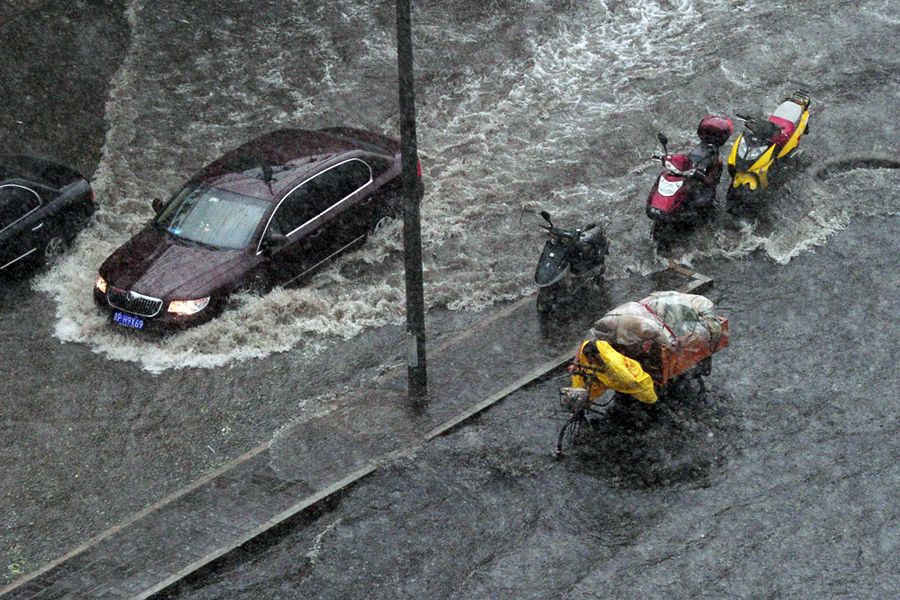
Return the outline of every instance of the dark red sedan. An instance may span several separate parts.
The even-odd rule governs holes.
[[[109,313],[114,324],[138,330],[189,326],[204,322],[221,312],[229,295],[242,290],[265,292],[275,286],[300,282],[341,253],[359,246],[382,219],[396,216],[402,210],[400,146],[396,140],[360,129],[333,128],[316,131],[285,129],[266,134],[247,143],[205,167],[167,202],[155,199],[152,206],[158,215],[140,232],[113,253],[101,266],[93,291],[96,304]]]

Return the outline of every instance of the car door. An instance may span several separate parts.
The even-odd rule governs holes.
[[[371,173],[366,164],[358,159],[351,159],[326,170],[303,182],[288,193],[274,213],[268,226],[271,231],[287,236],[287,243],[270,257],[271,271],[278,284],[285,285],[312,272],[350,247],[364,239],[365,233],[364,223],[356,219],[362,193],[371,181]]]
[[[0,186],[0,271],[39,251],[39,242],[40,231],[43,225],[32,218],[41,206],[40,196],[32,189],[24,185],[8,183]]]
[[[335,210],[334,218],[339,220],[343,227],[347,228],[348,236],[358,241],[365,236],[371,225],[373,212],[376,207],[376,198],[373,194],[373,171],[368,163],[360,159],[354,159],[344,163],[337,168],[336,178],[339,180],[342,191],[345,195],[345,199]]]

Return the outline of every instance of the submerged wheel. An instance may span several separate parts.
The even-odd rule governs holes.
[[[539,288],[536,302],[537,310],[540,315],[545,316],[553,312],[559,301],[559,297],[555,286],[551,286],[551,287]]]
[[[671,248],[672,236],[671,226],[658,221],[654,221],[651,228],[651,239],[655,240],[658,253],[666,252]]]
[[[373,211],[372,218],[370,222],[369,233],[375,233],[388,225],[402,214],[402,199],[395,196],[391,196],[378,202],[377,206]]]
[[[395,217],[388,215],[384,215],[377,219],[371,227],[371,233],[376,234],[383,229],[389,226],[395,219]]]
[[[744,210],[747,198],[746,199],[747,193],[743,187],[739,188],[729,187],[726,197],[726,211],[730,214],[734,216],[738,215]]]
[[[53,235],[47,242],[44,248],[44,258],[46,263],[54,263],[67,251],[68,244],[64,237],[60,235]]]
[[[259,268],[251,273],[245,282],[241,287],[242,291],[255,295],[261,296],[267,294],[274,287],[271,276],[263,268]]]
[[[589,426],[584,410],[580,410],[574,414],[565,422],[560,430],[558,437],[556,451],[556,455],[564,455],[564,449],[569,449],[573,447],[581,435],[584,427]]]

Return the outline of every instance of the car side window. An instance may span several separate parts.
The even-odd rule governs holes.
[[[273,218],[271,227],[275,232],[288,235],[307,222],[328,208],[339,199],[328,193],[328,188],[322,184],[327,182],[323,180],[324,173],[306,182],[296,189],[282,201]]]
[[[7,228],[21,218],[40,206],[40,200],[38,195],[33,191],[20,185],[5,185],[0,187],[0,230]]]
[[[342,198],[347,196],[353,193],[371,181],[371,169],[366,163],[358,159],[354,159],[337,166],[333,169],[334,173],[335,184],[338,188]]]
[[[281,204],[273,217],[271,227],[275,232],[288,235],[304,224],[368,183],[371,179],[371,171],[364,162],[354,159],[334,167],[309,180],[293,191]]]

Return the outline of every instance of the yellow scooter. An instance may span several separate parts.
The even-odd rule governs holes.
[[[744,124],[745,131],[739,135],[732,147],[727,164],[728,172],[733,177],[726,198],[727,211],[735,213],[748,204],[757,191],[768,187],[770,170],[776,162],[789,156],[795,151],[801,138],[808,130],[809,107],[811,102],[809,94],[802,90],[797,90],[783,101],[781,105],[767,118],[750,117],[741,115],[736,115]]]

